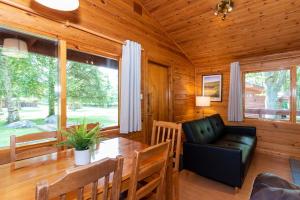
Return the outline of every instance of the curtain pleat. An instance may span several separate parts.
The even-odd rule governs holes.
[[[242,95],[242,84],[240,66],[239,62],[233,62],[235,63],[231,63],[230,70],[230,89],[229,93],[228,112],[228,121],[238,122],[243,121],[243,114]]]
[[[127,134],[130,132],[135,132],[140,131],[142,126],[141,123],[141,96],[140,98],[141,90],[141,45],[135,42],[127,40],[123,46],[122,55],[121,78],[121,92],[120,99],[121,97],[120,120],[120,133]]]

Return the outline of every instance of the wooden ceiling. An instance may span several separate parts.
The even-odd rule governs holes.
[[[220,0],[140,0],[145,8],[164,28],[171,38],[178,44],[189,59],[197,66],[207,66],[226,63],[247,57],[277,53],[292,50],[300,49],[300,0],[235,0],[235,7],[232,13],[229,14],[225,21],[214,15],[214,10],[216,3]]]

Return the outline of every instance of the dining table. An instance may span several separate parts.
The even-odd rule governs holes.
[[[63,176],[67,169],[71,169],[76,167],[74,160],[74,149],[66,149],[54,153],[36,157],[2,165],[0,165],[0,200],[31,200],[35,199],[35,192],[37,183],[43,180],[46,180],[51,183]],[[121,191],[126,191],[129,187],[129,181],[132,170],[132,163],[135,151],[140,151],[150,146],[141,142],[121,137],[110,139],[103,141],[98,145],[91,158],[91,162],[95,162],[105,158],[114,158],[119,155],[123,156],[124,160],[123,171],[122,176]],[[172,192],[168,191],[170,187],[166,187],[166,200],[172,200]],[[172,181],[172,170],[168,170],[166,181]],[[171,183],[164,184],[170,186]]]

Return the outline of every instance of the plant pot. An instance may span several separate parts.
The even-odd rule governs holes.
[[[87,150],[83,150],[77,151],[79,150],[74,150],[75,162],[76,165],[85,165],[90,163],[91,159],[91,154],[89,149]]]

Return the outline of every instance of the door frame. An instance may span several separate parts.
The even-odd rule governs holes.
[[[149,89],[149,80],[147,75],[149,74],[149,63],[155,64],[163,67],[167,68],[168,72],[168,92],[169,96],[168,103],[168,108],[169,114],[168,119],[169,121],[173,121],[173,66],[160,62],[156,61],[153,59],[145,59],[144,67],[145,65],[144,74],[144,98],[143,96],[144,103],[144,142],[149,143],[151,142],[147,140],[149,139],[148,135],[151,134],[148,129],[149,125],[148,123],[149,121],[148,109],[149,109],[148,101]]]

